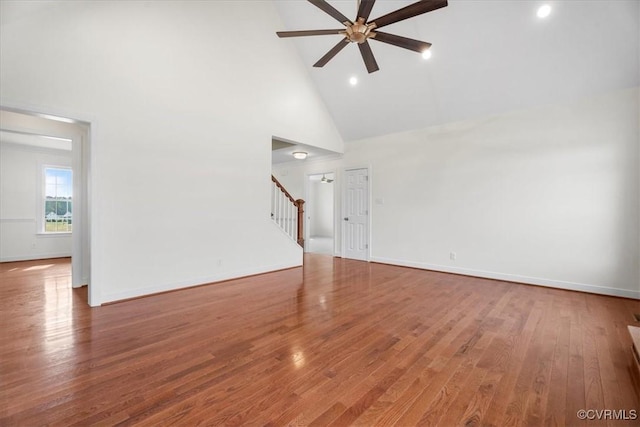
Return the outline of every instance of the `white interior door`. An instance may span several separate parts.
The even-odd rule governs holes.
[[[343,257],[352,259],[363,260],[368,260],[369,236],[369,190],[368,169],[365,168],[361,169],[345,170],[345,193],[343,215]]]

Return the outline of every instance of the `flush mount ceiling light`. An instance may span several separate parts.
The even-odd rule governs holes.
[[[430,43],[378,31],[379,28],[448,6],[447,0],[425,0],[419,1],[375,19],[369,20],[370,14],[376,0],[359,0],[356,19],[352,21],[324,0],[307,0],[311,3],[341,23],[345,27],[338,29],[291,31],[277,32],[278,37],[292,37],[330,35],[339,35],[343,38],[319,60],[315,63],[313,67],[323,67],[348,44],[353,43],[357,44],[368,72],[372,73],[379,69],[368,40],[374,40],[417,52],[422,53],[430,47]]]
[[[349,79],[349,83],[353,86],[357,84],[358,82],[358,81],[357,77],[354,76]]]
[[[538,18],[545,18],[549,16],[551,12],[551,6],[547,4],[544,4],[538,8],[537,13]]]
[[[305,158],[309,155],[308,154],[307,152],[297,151],[299,152],[293,152],[292,154],[295,159],[302,160],[307,159]]]

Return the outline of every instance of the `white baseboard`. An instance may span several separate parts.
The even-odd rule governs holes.
[[[568,290],[612,296],[622,297],[636,299],[640,299],[640,290],[636,291],[624,289],[614,288],[555,280],[517,275],[513,274],[493,272],[478,270],[454,267],[425,263],[392,259],[380,257],[371,257],[371,261],[381,263],[434,271],[464,275],[506,281]]]
[[[169,283],[126,291],[103,295],[101,299],[101,304],[109,303],[134,298],[153,295],[159,293],[197,286],[212,284],[219,282],[272,272],[302,266],[302,264],[295,264],[279,264],[238,271],[224,273],[219,275],[193,279],[188,281]]]
[[[0,262],[10,262],[25,261],[38,260],[58,258],[65,258],[73,256],[71,253],[55,253],[53,254],[46,254],[24,255],[20,256],[0,257]]]

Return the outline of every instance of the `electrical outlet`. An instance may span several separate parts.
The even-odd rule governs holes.
[[[457,256],[456,252],[450,252],[450,260],[455,261],[457,257]]]

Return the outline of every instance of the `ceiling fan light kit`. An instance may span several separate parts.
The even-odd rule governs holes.
[[[280,38],[322,35],[342,35],[343,39],[313,65],[316,67],[323,67],[349,43],[357,44],[368,72],[372,73],[379,70],[378,66],[368,41],[370,39],[400,47],[420,53],[427,59],[429,55],[427,51],[431,47],[431,43],[421,41],[379,31],[376,29],[441,8],[448,6],[447,0],[422,0],[373,20],[368,19],[376,0],[360,0],[356,20],[352,21],[324,0],[307,0],[344,25],[345,29],[325,30],[282,31],[276,33]]]

